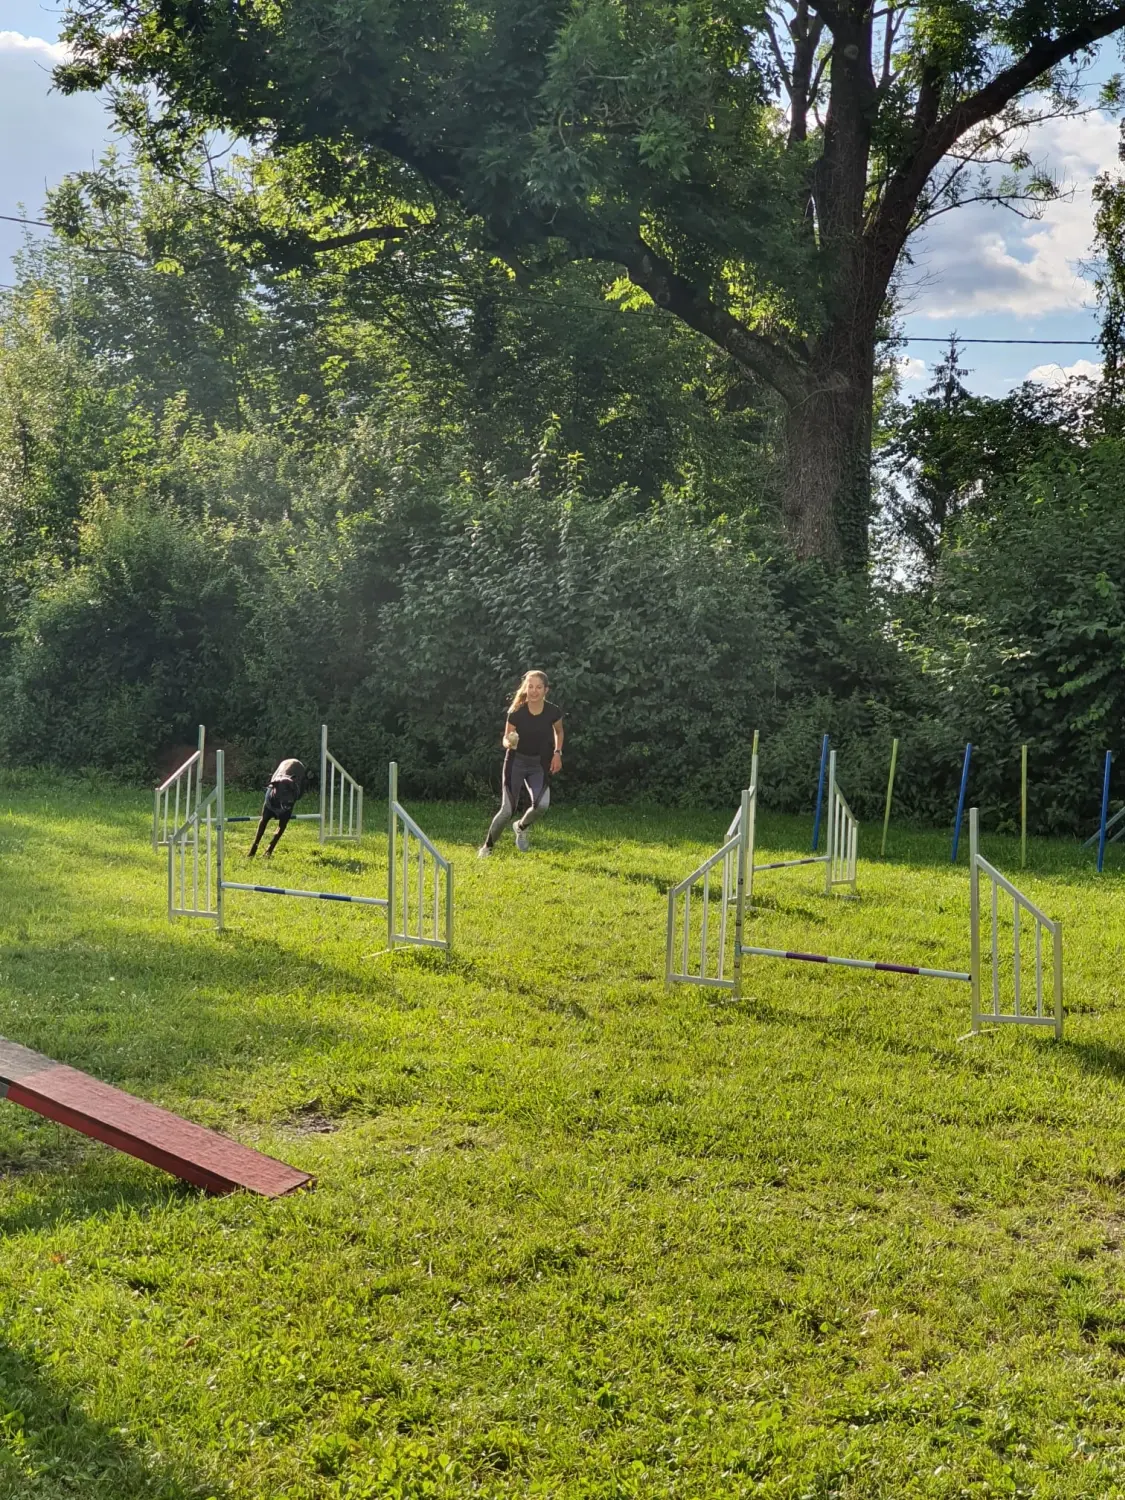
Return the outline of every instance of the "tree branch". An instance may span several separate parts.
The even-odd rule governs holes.
[[[916,203],[935,167],[965,133],[996,114],[1044,74],[1069,57],[1125,26],[1125,5],[1118,5],[1104,14],[1053,39],[1036,41],[1019,60],[997,74],[990,82],[927,125],[922,107],[925,85],[920,92],[915,118],[917,145],[913,155],[895,172],[871,230],[881,243],[881,260],[892,266],[910,230]]]
[[[809,8],[816,13],[827,26],[833,31],[846,20],[845,11],[832,0],[809,0]]]
[[[1041,213],[1021,210],[1018,204],[1026,202],[1041,206],[1046,201],[1070,201],[1062,196],[1049,200],[1045,200],[1032,192],[1018,192],[1006,193],[998,189],[994,191],[983,189],[966,196],[930,209],[918,216],[917,223],[919,227],[932,221],[944,214],[973,203],[989,203],[1004,209],[1029,222],[1037,222],[1042,218]]]
[[[771,50],[783,85],[790,98],[791,108],[793,92],[792,77],[779,43],[773,18],[767,10],[765,17],[765,22]]]
[[[375,241],[388,241],[400,239],[420,227],[419,222],[406,225],[390,225],[372,226],[322,239],[310,235],[305,242],[315,255],[344,248],[356,244]]]
[[[796,404],[804,396],[804,369],[802,360],[796,352],[749,328],[676,271],[670,262],[638,236],[635,244],[618,253],[631,281],[647,293],[657,306],[669,312],[725,350],[741,365],[757,374],[790,404]]]

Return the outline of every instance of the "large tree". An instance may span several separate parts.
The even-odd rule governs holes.
[[[1052,190],[1036,173],[1000,177],[998,163],[1026,167],[1021,134],[1035,117],[1080,107],[1067,66],[1125,24],[1125,6],[1086,0],[508,0],[72,0],[67,35],[74,57],[57,75],[63,89],[110,88],[125,124],[165,163],[201,131],[215,128],[251,141],[260,156],[249,235],[275,260],[380,256],[400,266],[445,236],[497,258],[525,283],[569,260],[598,260],[622,268],[622,303],[641,293],[722,348],[778,394],[787,412],[786,523],[799,553],[862,560],[869,512],[872,384],[879,326],[910,235],[932,216],[975,198],[1027,201]]]

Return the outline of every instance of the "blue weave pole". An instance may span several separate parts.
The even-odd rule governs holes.
[[[965,749],[962,775],[956,812],[954,833],[952,847],[951,862],[956,863],[969,774],[972,746],[969,742]]]
[[[812,844],[812,849],[814,853],[818,851],[824,789],[829,750],[829,736],[827,732],[823,737],[819,773]]]
[[[1107,750],[1105,759],[1098,850],[1097,867],[1098,874],[1102,873],[1106,841],[1107,821],[1111,775],[1112,751]]]

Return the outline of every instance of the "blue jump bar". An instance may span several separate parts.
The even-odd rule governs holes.
[[[741,951],[744,955],[761,956],[779,959],[812,962],[858,969],[971,982],[972,975],[966,972],[945,970],[867,960],[813,954],[795,951],[777,950],[761,947],[743,946]]]
[[[257,822],[259,815],[243,815],[225,817],[225,823],[246,823]],[[320,814],[295,814],[290,821],[320,821]]]
[[[353,904],[360,904],[386,908],[389,902],[384,898],[374,898],[327,892],[320,892],[255,884],[222,881],[222,890],[236,890],[281,896],[332,901]]]

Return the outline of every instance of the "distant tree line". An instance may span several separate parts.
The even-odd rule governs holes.
[[[1113,390],[1080,384],[1053,393],[1026,386],[1000,402],[969,396],[956,347],[923,397],[906,407],[886,380],[875,410],[879,491],[871,564],[862,571],[796,555],[785,523],[785,414],[772,393],[709,340],[643,306],[626,314],[606,304],[613,283],[599,268],[566,262],[530,296],[469,247],[453,279],[444,248],[427,267],[415,255],[368,278],[352,265],[262,269],[232,240],[207,188],[213,169],[202,155],[173,175],[110,160],[51,202],[57,232],[27,249],[0,307],[0,745],[9,764],[101,768],[137,781],[152,778],[170,746],[192,741],[197,722],[239,751],[240,774],[256,780],[283,754],[313,754],[322,719],[347,766],[375,786],[393,755],[412,795],[473,796],[496,780],[499,715],[522,668],[546,667],[569,717],[565,796],[730,805],[747,776],[752,729],[763,731],[763,797],[780,809],[811,806],[820,734],[832,732],[860,815],[879,812],[892,736],[901,738],[900,808],[920,820],[949,819],[964,741],[975,742],[974,795],[992,827],[1015,820],[1020,743],[1030,744],[1035,820],[1043,831],[1082,830],[1095,815],[1103,749],[1125,747],[1123,446]]]

